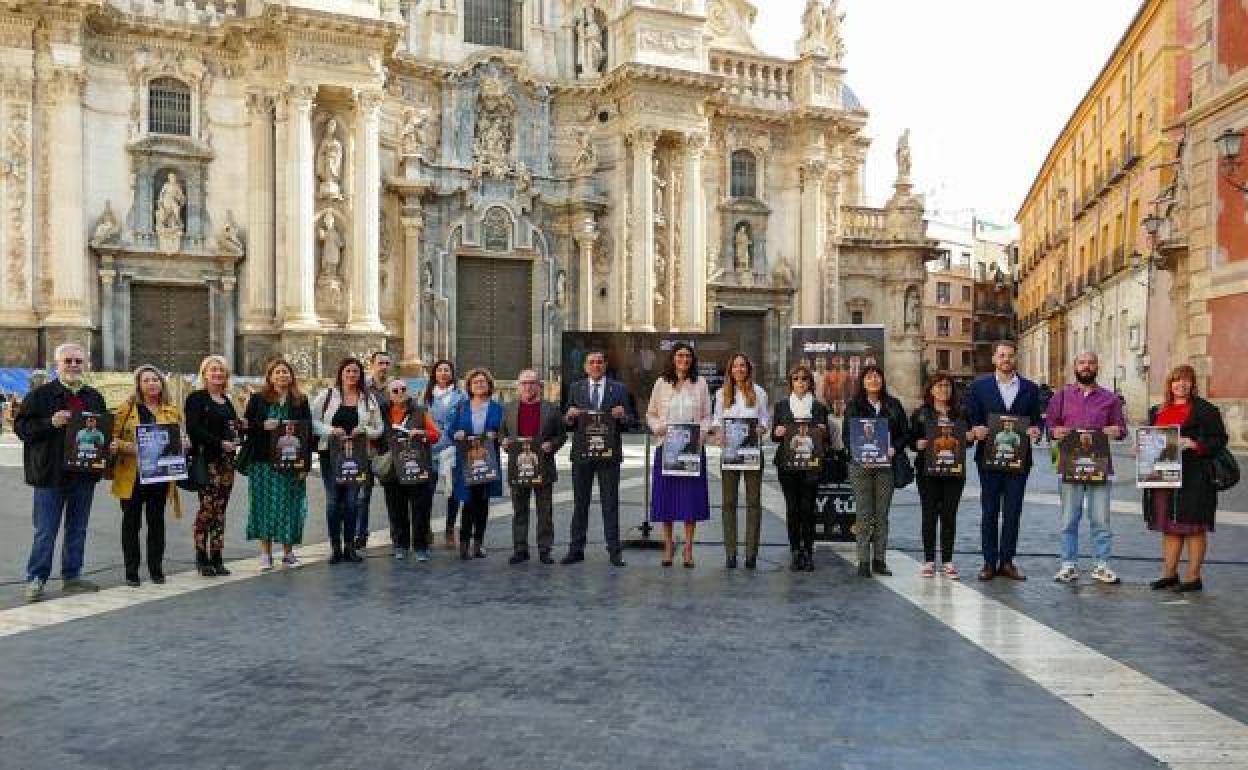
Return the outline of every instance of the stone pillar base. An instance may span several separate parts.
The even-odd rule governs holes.
[[[0,327],[0,368],[39,368],[42,364],[39,359],[40,329],[33,327]]]

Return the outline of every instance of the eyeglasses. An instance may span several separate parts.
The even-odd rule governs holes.
[[[397,388],[392,388],[390,392],[393,394],[396,394],[406,392],[409,390],[405,387],[395,387]]]
[[[60,363],[69,364],[81,364],[85,363],[85,358],[63,358]]]
[[[532,385],[536,386],[541,384],[540,381],[534,380],[528,380],[524,381],[520,381],[518,385]]]

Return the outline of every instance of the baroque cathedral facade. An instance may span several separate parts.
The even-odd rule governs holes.
[[[911,192],[909,148],[898,144],[896,193],[883,209],[862,206],[867,114],[846,83],[836,0],[807,0],[795,58],[765,56],[750,39],[756,10],[749,0],[0,0],[0,366],[36,366],[66,339],[84,342],[97,369],[126,370],[148,361],[175,371],[193,371],[206,351],[224,352],[242,374],[257,374],[270,356],[285,355],[303,376],[330,376],[340,356],[387,348],[413,374],[438,357],[491,368],[506,380],[526,365],[556,375],[564,330],[716,332],[731,336],[762,365],[766,381],[782,381],[791,325],[833,323],[884,324],[895,389],[916,398],[922,338],[918,312],[925,261],[936,256],[925,229],[922,199]]]

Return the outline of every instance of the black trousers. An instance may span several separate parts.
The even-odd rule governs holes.
[[[926,562],[935,562],[935,547],[938,524],[942,562],[952,562],[956,532],[956,520],[958,508],[965,485],[965,479],[943,478],[930,478],[920,474],[917,478],[918,491],[921,503],[922,539]]]
[[[139,534],[144,518],[147,525],[146,548],[149,573],[153,575],[163,575],[162,563],[165,546],[165,524],[164,517],[168,490],[167,483],[140,485],[136,480],[132,496],[128,499],[120,501],[122,513],[121,539],[126,576],[137,576],[141,560]]]
[[[464,502],[462,508],[460,537],[462,543],[474,538],[479,543],[483,541],[489,514],[489,504],[488,485],[480,485],[467,488],[469,500]]]
[[[814,545],[815,525],[815,499],[818,481],[811,479],[809,474],[802,472],[791,472],[780,470],[777,475],[786,503],[786,520],[791,550],[812,549]]]
[[[608,552],[614,554],[621,551],[619,532],[619,498],[620,464],[613,462],[596,462],[572,465],[574,496],[574,508],[570,531],[569,553],[583,553],[587,540],[588,520],[594,482],[597,478],[603,521],[604,538]]]
[[[405,550],[412,547],[418,550],[427,550],[429,546],[429,531],[434,485],[430,483],[406,486],[396,483],[387,483],[382,485],[389,518],[392,541],[396,549]]]

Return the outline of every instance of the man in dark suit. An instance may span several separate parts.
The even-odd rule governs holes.
[[[1032,460],[1030,452],[1025,456],[1023,472],[1014,474],[986,469],[984,465],[986,452],[991,444],[987,423],[990,414],[1014,415],[1028,418],[1030,422],[1027,431],[1033,443],[1041,436],[1041,402],[1039,390],[1035,383],[1019,376],[1016,371],[1017,345],[1011,341],[999,341],[994,348],[993,360],[995,371],[974,380],[965,397],[965,409],[976,439],[976,458],[981,484],[981,539],[984,564],[978,576],[980,580],[989,580],[998,575],[1015,580],[1026,580],[1025,576],[1013,562],[1016,552],[1024,495]]]
[[[585,461],[573,456],[574,513],[571,524],[569,550],[560,563],[567,565],[583,561],[593,483],[597,478],[601,500],[604,534],[611,564],[618,567],[626,566],[622,557],[619,530],[619,488],[622,453],[621,433],[634,423],[634,418],[629,409],[629,396],[623,384],[606,376],[607,363],[605,351],[591,350],[585,358],[586,378],[573,383],[569,392],[565,421],[569,429],[575,429],[579,415],[587,411],[606,411],[616,423],[612,453],[609,459]]]
[[[510,488],[513,507],[513,554],[509,563],[515,565],[529,560],[527,537],[530,505],[530,497],[534,497],[537,514],[537,541],[540,561],[544,564],[553,564],[554,560],[550,554],[554,537],[552,492],[557,476],[554,455],[566,441],[566,431],[559,405],[541,399],[541,382],[535,370],[527,369],[517,375],[520,399],[505,404],[501,434],[504,448],[509,449],[516,438],[532,439],[534,447],[540,450],[542,484],[536,488],[522,485],[514,485]]]

